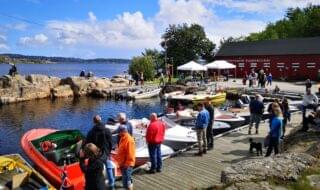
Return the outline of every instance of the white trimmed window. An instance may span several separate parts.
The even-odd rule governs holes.
[[[292,63],[292,68],[300,68],[300,63]]]
[[[244,63],[238,63],[238,67],[241,67],[239,68],[244,67]]]
[[[263,67],[266,68],[270,68],[270,63],[264,63]]]
[[[284,68],[285,67],[285,63],[277,63],[277,68]]]
[[[311,62],[309,63],[307,63],[307,68],[309,68],[310,69],[315,68],[316,64],[317,63]]]
[[[256,68],[257,67],[257,63],[252,63],[250,64],[251,68]]]

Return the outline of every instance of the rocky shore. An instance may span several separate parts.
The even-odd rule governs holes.
[[[9,75],[5,75],[0,78],[0,105],[44,98],[53,98],[70,97],[89,96],[103,98],[108,97],[115,89],[127,87],[129,83],[127,79],[116,77],[111,79],[105,78],[101,78],[93,77],[89,78],[83,77],[69,77],[61,79],[61,78],[43,75],[36,74],[32,74],[27,76],[17,75],[13,77]]]
[[[300,189],[307,190],[320,189],[320,144],[319,146],[320,138],[320,134],[318,129],[312,129],[308,132],[300,132],[296,130],[291,134],[288,137],[285,141],[285,152],[279,155],[271,157],[255,159],[249,159],[233,164],[222,171],[221,176],[221,180],[222,184],[215,187],[212,189],[239,190],[279,190]]]

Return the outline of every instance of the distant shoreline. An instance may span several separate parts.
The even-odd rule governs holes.
[[[69,57],[57,57],[37,56],[32,56],[16,54],[0,54],[0,57],[4,57],[6,58],[6,62],[16,63],[29,64],[49,64],[70,63],[112,63],[116,64],[121,63],[128,64],[132,63],[130,59],[112,58],[105,58],[85,59]]]

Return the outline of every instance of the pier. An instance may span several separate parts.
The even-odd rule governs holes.
[[[220,183],[221,171],[226,167],[234,163],[247,159],[262,158],[262,156],[256,156],[255,149],[253,154],[249,154],[249,138],[253,138],[255,142],[263,142],[263,141],[269,130],[269,122],[266,120],[260,123],[259,134],[255,135],[255,129],[252,130],[253,134],[248,136],[248,126],[245,126],[231,132],[228,132],[222,135],[215,137],[214,150],[209,151],[201,157],[195,156],[193,155],[198,151],[197,147],[192,147],[190,150],[182,152],[171,158],[164,160],[163,165],[163,169],[161,173],[151,174],[147,174],[144,169],[137,169],[133,176],[134,189],[155,189],[159,190],[176,189],[203,189],[208,188]],[[301,114],[297,113],[292,114],[291,122],[288,123],[286,130],[286,136],[299,125],[301,121]],[[265,155],[266,149],[263,149],[263,156]]]

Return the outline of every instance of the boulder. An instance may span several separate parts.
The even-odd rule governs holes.
[[[53,88],[58,86],[60,83],[61,79],[57,77],[53,77],[45,75],[37,74],[33,74],[26,76],[26,80],[33,84],[37,85],[38,86],[49,86],[49,88]]]
[[[263,181],[268,178],[272,178],[280,180],[289,181],[294,181],[298,179],[299,174],[303,171],[308,167],[316,162],[316,158],[308,154],[302,153],[288,153],[286,154],[278,155],[273,157],[269,157],[261,159],[255,159],[245,160],[232,165],[224,169],[221,174],[221,182],[228,184],[243,182],[256,181]]]
[[[112,86],[112,83],[107,79],[98,78],[92,77],[93,78],[77,77],[67,77],[67,78],[62,80],[62,84],[66,84],[70,85],[72,90],[73,90],[75,96],[91,95],[92,90],[97,89],[104,89],[108,88]]]
[[[110,95],[110,91],[105,89],[93,89],[90,94],[90,96],[97,98],[108,98]]]
[[[58,86],[52,89],[52,96],[56,98],[61,97],[72,97],[73,95],[73,90],[72,90],[70,85],[60,85],[62,86]]]

